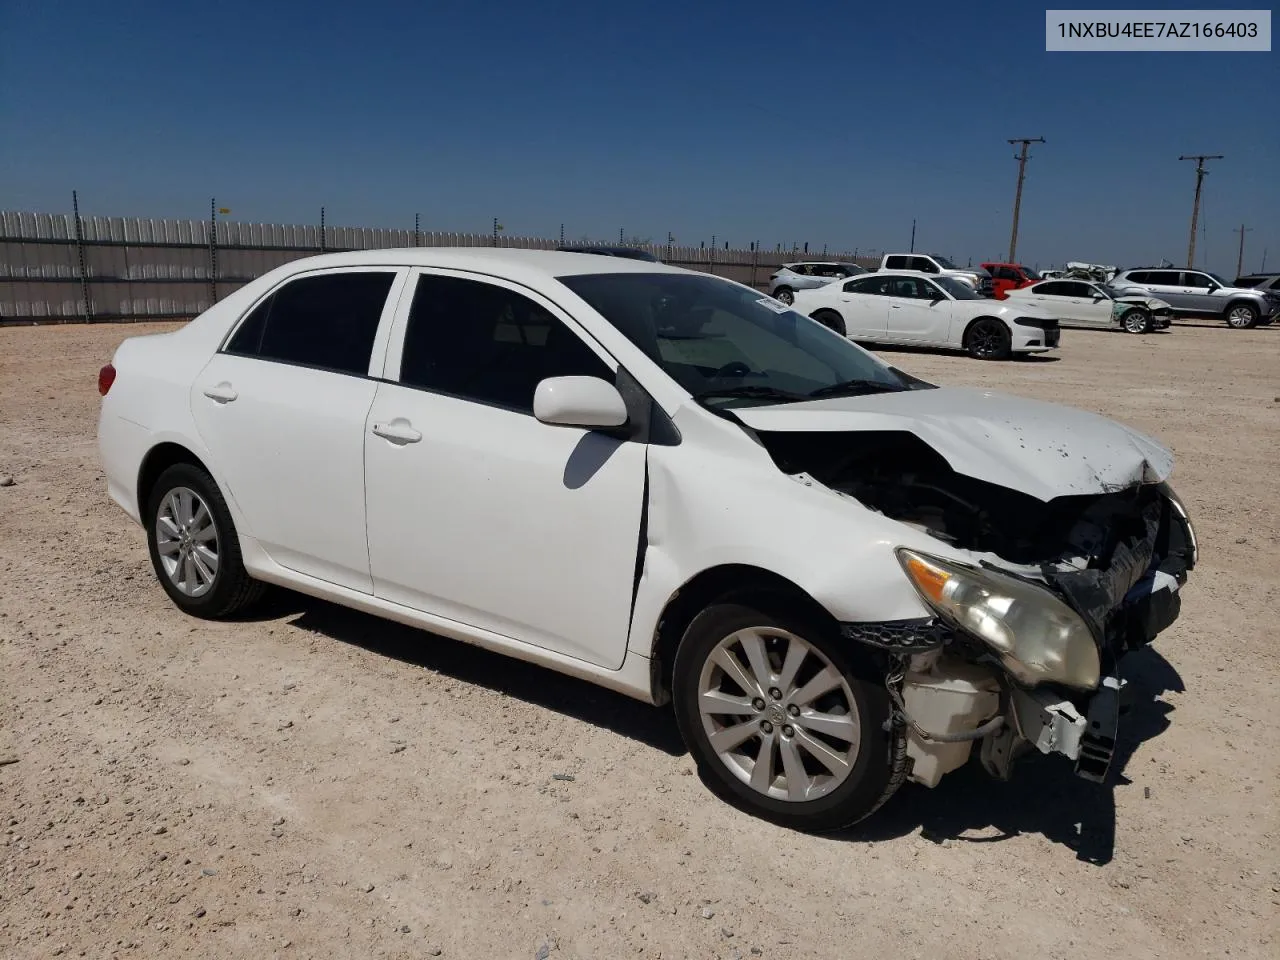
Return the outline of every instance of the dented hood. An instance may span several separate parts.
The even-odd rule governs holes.
[[[732,412],[748,427],[764,432],[902,431],[912,433],[939,453],[957,473],[1024,492],[1044,501],[1063,496],[1112,492],[1138,484],[1165,480],[1174,462],[1169,450],[1151,438],[1107,418],[1073,408],[971,388],[935,388],[736,409]]]

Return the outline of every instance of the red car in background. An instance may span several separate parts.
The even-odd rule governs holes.
[[[1008,263],[984,263],[980,265],[991,274],[993,285],[993,295],[995,299],[1005,299],[1009,290],[1025,287],[1043,279],[1036,271],[1022,264]]]

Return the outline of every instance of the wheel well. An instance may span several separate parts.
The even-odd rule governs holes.
[[[984,315],[984,316],[975,317],[966,327],[962,339],[962,343],[966,345],[970,334],[973,328],[979,323],[987,320],[994,321],[1007,331],[1007,325],[998,318]]]
[[[779,575],[758,567],[734,564],[716,567],[703,571],[684,584],[668,601],[659,619],[652,654],[653,699],[659,704],[669,702],[672,686],[673,666],[677,648],[688,626],[701,611],[713,603],[735,601],[755,606],[772,613],[798,610],[835,628],[837,622],[826,609],[795,583]]]
[[[1261,315],[1260,309],[1249,300],[1243,298],[1239,298],[1234,300],[1229,301],[1224,309],[1224,314],[1230,312],[1234,307],[1241,306],[1247,306],[1257,314]]]
[[[207,468],[194,453],[177,443],[165,442],[153,447],[146,455],[140,469],[137,490],[138,507],[140,516],[144,514],[152,489],[162,473],[171,466],[181,463],[188,463],[208,472]]]

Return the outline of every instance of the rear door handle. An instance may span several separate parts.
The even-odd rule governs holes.
[[[408,420],[400,417],[386,423],[374,423],[372,427],[372,433],[389,441],[400,445],[419,442],[422,438],[422,434],[413,428]]]
[[[224,381],[203,391],[204,395],[220,404],[224,404],[233,401],[239,396],[230,384]]]

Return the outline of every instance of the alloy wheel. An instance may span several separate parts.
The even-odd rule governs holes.
[[[781,628],[762,626],[739,630],[723,638],[706,658],[699,677],[698,707],[703,729],[713,750],[726,769],[756,792],[775,799],[794,802],[813,800],[838,788],[852,773],[862,739],[858,713],[850,685],[839,669],[811,643]]]
[[[1252,326],[1255,320],[1255,316],[1253,311],[1250,307],[1243,305],[1233,307],[1228,313],[1227,321],[1230,326],[1237,329],[1243,329]]]
[[[998,357],[1002,354],[1004,346],[1004,333],[993,321],[981,321],[970,333],[970,348],[974,357],[981,359],[989,359]]]
[[[188,487],[174,487],[161,501],[156,517],[155,536],[160,562],[169,580],[178,591],[191,598],[201,597],[213,587],[219,568],[219,546],[217,530],[212,513],[200,495]]]

